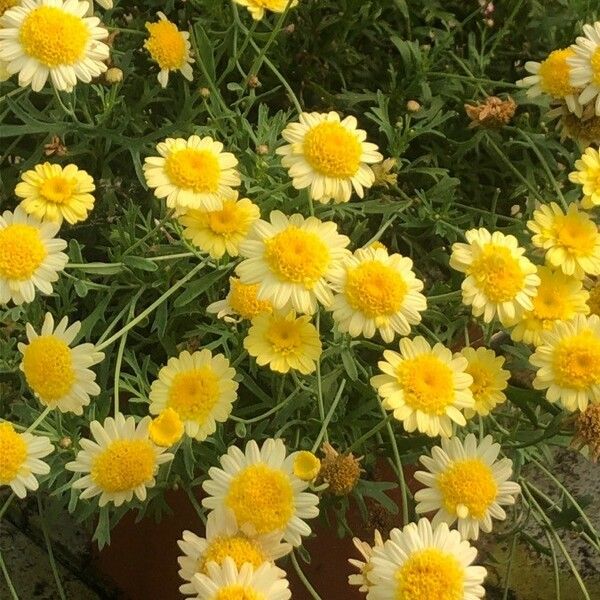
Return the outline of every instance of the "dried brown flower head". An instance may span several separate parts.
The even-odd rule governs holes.
[[[575,433],[571,445],[575,449],[580,450],[586,446],[588,447],[589,457],[592,462],[597,462],[600,458],[600,404],[588,405],[586,410],[582,412],[576,417],[575,424]]]
[[[397,160],[393,158],[387,158],[382,162],[371,166],[375,176],[374,186],[379,186],[387,188],[397,184],[397,174],[391,172],[396,166]]]
[[[467,114],[471,121],[470,128],[480,126],[488,128],[496,128],[501,127],[509,123],[513,117],[515,113],[517,105],[511,97],[505,100],[494,96],[490,96],[483,102],[473,105],[465,104],[464,107]]]
[[[595,144],[600,144],[600,117],[595,114],[594,104],[592,103],[584,108],[581,118],[574,114],[563,104],[558,108],[553,110],[548,113],[548,117],[559,116],[559,120],[557,126],[562,141],[568,138],[573,140],[578,143],[581,147],[585,147]]]
[[[350,494],[359,481],[361,471],[360,462],[361,458],[357,458],[351,453],[339,454],[329,443],[325,442],[321,448],[324,458],[321,463],[321,467],[319,475],[319,479],[329,484],[328,490],[334,495],[339,496],[344,496]]]
[[[67,147],[64,145],[59,137],[55,135],[51,139],[49,143],[44,145],[44,154],[47,156],[57,155],[58,156],[63,156],[67,154]]]

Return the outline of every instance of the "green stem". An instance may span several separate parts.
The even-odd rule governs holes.
[[[115,418],[119,412],[120,390],[119,386],[121,369],[123,357],[127,339],[127,331],[120,340],[115,363],[114,382],[114,388],[113,392],[114,398],[114,414]],[[128,321],[132,318],[138,298],[134,298],[129,308],[128,317]]]
[[[0,521],[1,521],[5,513],[16,496],[15,496],[14,492],[11,492],[11,493],[5,501],[1,508],[0,509]]]
[[[51,406],[46,406],[44,410],[40,413],[36,420],[27,428],[26,432],[28,433],[35,430],[37,427],[48,415],[51,412],[52,408]]]
[[[505,575],[504,584],[504,589],[503,593],[502,600],[508,600],[508,594],[511,574],[514,557],[518,536],[516,533],[513,537],[508,559],[507,570]]]
[[[38,508],[42,531],[46,547],[50,565],[61,600],[67,600],[58,571],[52,548],[51,541],[48,532],[47,524],[44,516],[43,507],[40,495],[37,495]]]
[[[322,423],[320,431],[314,443],[312,448],[312,452],[315,453],[317,449],[320,445],[323,438],[327,433],[327,428],[331,419],[340,400],[344,389],[346,384],[345,378],[341,383],[337,393],[327,414],[325,418]]]
[[[325,418],[325,414],[323,396],[322,385],[321,370],[321,366],[320,355],[316,361],[316,368],[317,390],[317,397],[320,420],[323,424]],[[316,321],[316,325],[317,333],[320,339],[320,312],[317,312]],[[328,435],[326,429],[324,433],[324,438],[327,443],[328,440]]]
[[[460,297],[462,292],[459,290],[454,291],[442,294],[436,295],[427,296],[427,302],[437,302]]]
[[[386,419],[381,421],[363,435],[354,441],[348,449],[349,451],[353,451],[359,447],[360,445],[373,436],[382,429],[385,428],[392,417],[392,415],[386,415]]]
[[[323,600],[313,587],[308,580],[301,569],[294,552],[292,552],[291,556],[291,560],[298,577],[301,581],[308,592],[314,600]]]
[[[2,571],[4,578],[13,600],[19,600],[19,597],[13,585],[7,569],[4,561],[1,548],[0,549],[0,570]]]

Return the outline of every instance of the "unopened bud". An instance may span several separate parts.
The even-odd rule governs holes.
[[[119,83],[123,80],[123,72],[120,68],[112,67],[107,70],[105,74],[105,78],[106,82],[112,85]]]
[[[206,98],[208,98],[210,95],[210,91],[208,88],[204,87],[203,87],[199,89],[199,93],[201,97]]]
[[[257,146],[256,150],[257,154],[261,155],[265,155],[269,153],[269,147],[265,144],[261,144]]]
[[[420,111],[421,107],[420,103],[415,100],[409,100],[406,105],[406,107],[407,111],[412,112],[414,113]]]
[[[71,438],[64,436],[66,437],[61,438],[59,442],[59,446],[64,449],[67,449],[71,447],[72,443],[72,442]]]
[[[248,86],[251,88],[257,88],[261,86],[261,82],[260,81],[256,75],[251,75],[248,79]]]

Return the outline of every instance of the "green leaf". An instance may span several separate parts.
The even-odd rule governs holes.
[[[156,271],[158,267],[156,263],[148,259],[142,257],[136,256],[129,256],[127,255],[122,258],[124,264],[132,269],[137,269],[152,272]]]

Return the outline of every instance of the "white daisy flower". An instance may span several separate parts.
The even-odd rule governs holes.
[[[571,69],[571,85],[583,89],[579,97],[579,103],[585,105],[593,101],[596,115],[600,115],[600,21],[591,25],[587,24],[583,26],[584,36],[577,37],[576,42],[571,47],[575,54],[567,60]]]
[[[348,576],[348,583],[353,586],[357,586],[361,592],[368,592],[372,584],[369,578],[373,567],[371,560],[373,556],[375,548],[383,548],[384,542],[379,530],[375,530],[374,535],[374,543],[372,546],[368,543],[363,541],[356,537],[353,538],[353,543],[355,547],[360,553],[364,560],[350,559],[347,561],[353,566],[360,572]]]

